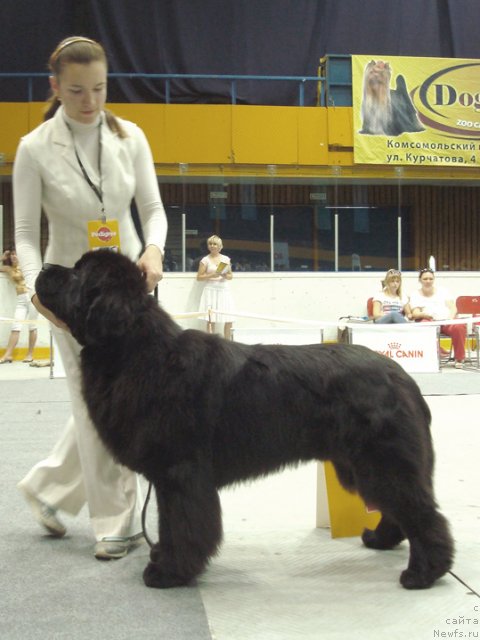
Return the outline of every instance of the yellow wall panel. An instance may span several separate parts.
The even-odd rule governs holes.
[[[328,164],[328,134],[327,109],[320,107],[304,107],[298,109],[298,164],[303,165],[323,165]]]
[[[33,102],[29,104],[29,130],[31,131],[44,121],[44,115],[46,107],[45,102]]]
[[[161,156],[160,163],[226,164],[231,162],[231,105],[165,105],[165,144]]]
[[[0,153],[5,154],[5,161],[8,163],[13,161],[15,153],[20,137],[26,134],[29,130],[29,116],[28,103],[0,103]]]
[[[330,166],[334,166],[339,165],[346,167],[350,167],[354,164],[353,159],[353,152],[337,151],[330,151],[327,164]]]
[[[133,122],[142,128],[149,142],[155,162],[159,163],[165,148],[165,104],[111,103],[106,106],[116,115],[122,118]]]
[[[298,164],[297,107],[276,107],[244,105],[238,105],[232,108],[232,144],[234,156],[234,162],[241,164]]]
[[[279,164],[279,175],[297,177],[300,171],[302,176],[332,176],[332,166],[342,165],[338,176],[344,179],[373,177],[380,179],[393,177],[392,167],[356,165],[353,160],[353,112],[351,107],[287,107],[232,105],[183,105],[114,103],[108,105],[115,114],[137,123],[145,132],[150,143],[157,168],[164,175],[178,175],[178,163],[192,164],[188,175],[215,175],[220,171],[242,176],[254,172],[265,173],[265,164]],[[0,175],[10,175],[15,152],[20,138],[42,122],[45,102],[0,103],[0,153],[5,154],[5,164],[0,169]],[[478,169],[446,167],[408,167],[408,179],[453,179],[458,178],[478,182]]]
[[[327,109],[328,117],[328,140],[330,146],[349,147],[353,147],[353,111],[351,107],[337,107]]]

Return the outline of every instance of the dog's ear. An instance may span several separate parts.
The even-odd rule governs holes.
[[[145,280],[141,272],[132,260],[125,256],[106,249],[85,253],[74,266],[74,270],[78,275],[77,289],[79,293],[79,313],[73,334],[81,345],[105,345],[115,339],[129,335],[137,319],[142,312],[148,299]]]
[[[100,345],[108,343],[110,341],[128,334],[132,329],[139,311],[138,306],[134,299],[130,298],[126,295],[121,295],[117,289],[97,296],[91,303],[87,311],[84,327],[84,343],[90,345],[95,344]]]

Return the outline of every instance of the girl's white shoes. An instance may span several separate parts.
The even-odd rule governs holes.
[[[145,542],[143,532],[130,537],[105,537],[96,543],[94,555],[99,559],[117,559],[125,557],[129,551]]]
[[[56,510],[44,503],[35,496],[26,491],[23,487],[19,486],[32,510],[34,516],[38,523],[46,529],[50,535],[57,537],[62,537],[66,534],[66,529],[65,527],[56,516]]]

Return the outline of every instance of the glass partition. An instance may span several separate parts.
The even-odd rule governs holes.
[[[226,254],[230,256],[235,270],[246,272],[315,272],[384,271],[390,268],[413,271],[423,268],[433,255],[439,271],[480,271],[480,188],[474,184],[446,184],[440,180],[436,185],[397,181],[393,183],[361,184],[342,178],[293,180],[269,174],[262,179],[255,177],[206,177],[190,176],[186,164],[177,177],[158,178],[169,223],[164,269],[177,272],[196,271],[200,257],[207,254],[206,239],[214,233],[222,237]],[[11,176],[0,176],[0,203],[3,207],[3,249],[14,242],[14,224]],[[42,251],[47,246],[48,226],[42,216],[41,229]]]
[[[338,271],[385,271],[392,267],[399,268],[398,260],[400,239],[399,234],[401,228],[398,223],[396,207],[364,207],[346,206],[338,209]]]
[[[264,184],[249,182],[234,183],[223,180],[219,182],[190,183],[182,177],[182,189],[164,183],[161,188],[169,222],[169,232],[166,251],[165,268],[171,271],[197,271],[199,259],[208,253],[206,239],[214,233],[222,238],[226,254],[231,257],[234,270],[243,272],[286,271],[319,272],[346,271],[384,271],[392,267],[401,268],[403,262],[413,269],[414,237],[410,207],[400,207],[394,198],[389,204],[375,204],[364,190],[364,204],[352,204],[358,197],[358,188],[343,186],[341,192],[336,188],[326,185],[321,189],[316,185],[286,185],[279,182]]]

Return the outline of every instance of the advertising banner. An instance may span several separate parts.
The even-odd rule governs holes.
[[[480,60],[363,55],[352,56],[352,74],[354,141],[354,163],[402,165],[445,166],[480,166]]]
[[[395,328],[385,328],[392,325],[378,326],[372,325],[368,327],[351,328],[351,343],[366,346],[373,350],[394,360],[410,373],[439,372],[437,326],[423,326],[413,325],[409,326],[399,325]]]

